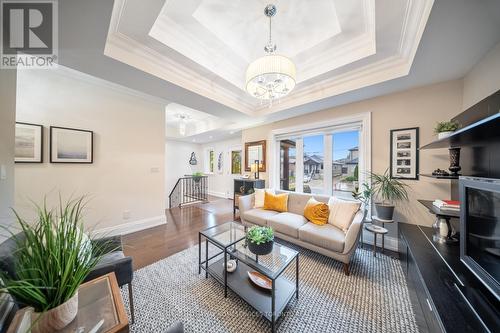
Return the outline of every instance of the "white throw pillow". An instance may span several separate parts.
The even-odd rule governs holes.
[[[330,213],[329,216],[328,223],[333,225],[338,228],[342,230],[346,233],[350,226],[354,218],[355,214],[359,211],[361,205],[362,204],[358,202],[342,200],[334,197],[330,197],[328,204]]]
[[[265,191],[269,192],[267,193],[275,194],[273,189],[254,189],[255,193],[255,197],[254,208],[262,208],[264,207]]]

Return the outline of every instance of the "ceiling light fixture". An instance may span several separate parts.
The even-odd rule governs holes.
[[[264,13],[269,19],[269,38],[268,42],[264,48],[266,55],[255,60],[248,67],[246,73],[246,89],[249,94],[259,99],[268,101],[270,108],[274,100],[279,99],[289,94],[296,84],[296,69],[295,65],[289,58],[275,53],[277,47],[272,41],[272,27],[271,23],[272,17],[277,13],[276,5],[270,4],[264,8]]]
[[[179,119],[179,133],[181,136],[185,136],[186,134],[186,130],[187,122],[190,117],[189,115],[183,114],[178,114],[177,116]]]

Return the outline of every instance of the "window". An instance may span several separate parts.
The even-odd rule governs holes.
[[[335,133],[332,136],[332,155],[333,159],[332,172],[332,184],[333,194],[337,196],[347,196],[351,197],[351,192],[357,189],[359,182],[359,139],[360,133],[358,129],[354,131],[350,131]]]
[[[347,198],[352,198],[352,191],[355,191],[364,180],[370,169],[370,114],[366,113],[339,120],[333,120],[326,124],[324,122],[296,128],[273,130],[275,163],[271,165],[270,186],[284,190],[325,195],[332,195]]]
[[[303,138],[303,193],[325,194],[324,183],[324,135],[316,135],[314,136],[307,136]]]

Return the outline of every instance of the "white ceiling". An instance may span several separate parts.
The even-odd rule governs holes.
[[[244,80],[246,68],[251,61],[264,54],[263,47],[267,41],[268,26],[263,10],[268,1],[233,0],[229,2],[220,0],[198,0],[166,1],[160,10],[147,2],[135,0],[116,0],[114,7],[105,48],[106,55],[249,115],[266,115],[335,95],[406,75],[409,71],[433,4],[434,0],[377,0],[313,0],[309,1],[291,0],[276,0],[278,11],[274,21],[274,38],[277,43],[279,53],[291,58],[297,65],[297,87],[291,94],[269,109],[244,91]]]
[[[186,141],[191,141],[194,139],[203,137],[213,139],[214,135],[218,138],[221,134],[231,135],[236,132],[234,123],[222,119],[213,115],[175,103],[169,103],[165,108],[166,132],[166,137],[169,139],[174,139]],[[181,120],[180,115],[185,116],[186,127],[186,131],[183,136],[179,131],[179,127]]]
[[[205,112],[230,123],[231,130],[220,129],[193,136],[197,141],[216,140],[219,134],[221,138],[233,131],[391,93],[442,81],[461,78],[489,50],[500,41],[500,0],[435,0],[429,15],[425,16],[425,5],[430,1],[408,0],[380,0],[364,2],[353,0],[352,11],[342,14],[340,8],[352,1],[333,1],[341,31],[330,39],[347,36],[345,20],[362,19],[365,23],[369,16],[359,12],[359,4],[363,2],[365,11],[374,4],[376,54],[365,56],[370,44],[361,45],[374,39],[361,39],[359,47],[340,48],[345,53],[325,58],[345,63],[334,70],[318,75],[299,84],[293,94],[271,109],[263,108],[234,84],[224,78],[221,71],[217,74],[179,51],[171,48],[150,35],[166,4],[165,0],[88,0],[67,0],[59,2],[59,64],[155,97]],[[193,8],[181,8],[183,4],[204,3],[207,7],[208,1],[168,0],[169,4],[177,4],[178,10],[185,12]],[[246,1],[262,5],[255,15],[256,20],[262,19],[263,6],[268,2]],[[277,0],[278,10],[277,19],[284,14],[283,3]],[[231,61],[245,58],[232,51]],[[254,52],[261,52],[263,43],[258,42]],[[196,39],[184,39],[185,44],[195,44]],[[218,67],[229,67],[229,62],[223,61]],[[265,31],[265,27],[255,23],[257,28]],[[280,40],[278,47],[280,51],[284,50]],[[203,24],[192,18],[209,33]],[[286,38],[274,34],[275,39]],[[396,50],[396,56],[387,56]],[[281,29],[276,21],[275,29]],[[315,69],[325,71],[324,66]],[[306,1],[315,5],[315,0]],[[353,61],[355,55],[361,59]],[[424,31],[421,36],[415,32]],[[228,1],[226,7],[234,2]],[[243,13],[244,18],[251,15]]]

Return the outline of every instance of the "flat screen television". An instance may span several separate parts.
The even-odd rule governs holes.
[[[473,273],[493,294],[498,299],[500,299],[500,179],[492,179],[472,177],[460,177],[459,184],[459,192],[461,205],[460,230],[460,256],[461,260]]]

